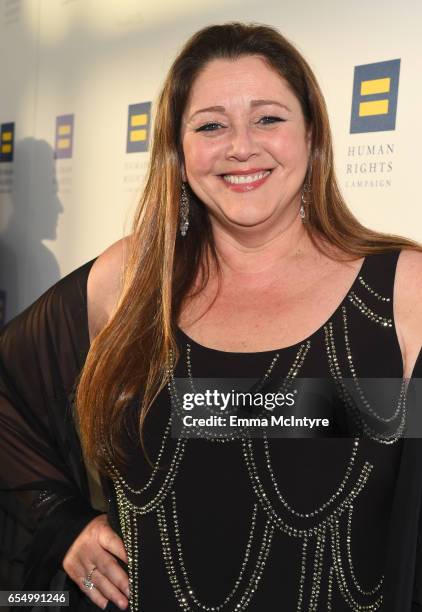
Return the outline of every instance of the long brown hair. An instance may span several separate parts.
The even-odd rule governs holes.
[[[135,216],[121,298],[112,318],[93,342],[80,378],[76,398],[80,435],[86,458],[107,474],[109,458],[118,465],[126,462],[125,454],[118,442],[127,403],[135,397],[140,397],[139,427],[142,441],[142,425],[154,399],[166,383],[168,359],[171,351],[178,357],[175,329],[183,299],[191,289],[197,274],[203,280],[199,291],[207,284],[210,263],[218,265],[209,219],[205,207],[190,190],[190,228],[184,240],[177,234],[182,178],[183,153],[180,133],[182,117],[194,80],[209,61],[220,58],[234,59],[247,55],[260,55],[288,84],[300,102],[306,123],[312,129],[312,143],[308,176],[310,187],[307,211],[307,228],[312,238],[317,234],[353,259],[373,253],[407,247],[419,248],[414,242],[397,236],[378,233],[362,226],[345,205],[334,175],[332,144],[328,116],[324,100],[316,79],[308,64],[292,44],[273,28],[254,24],[228,23],[204,28],[191,37],[180,52],[170,69],[157,104],[150,165],[145,188]]]

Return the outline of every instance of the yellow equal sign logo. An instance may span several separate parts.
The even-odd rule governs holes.
[[[13,162],[14,142],[14,123],[5,123],[1,124],[0,137],[0,162]]]
[[[400,65],[400,60],[392,60],[368,65],[358,66],[355,69],[350,133],[354,133],[391,130],[395,129]]]
[[[151,102],[145,102],[143,103],[129,105],[128,119],[127,142],[126,151],[127,153],[148,151],[149,142],[150,126]]]
[[[386,78],[376,79],[362,81],[361,86],[361,96],[371,96],[375,94],[382,94],[390,92],[391,82],[391,77]],[[387,98],[378,100],[364,101],[360,102],[359,109],[359,116],[366,116],[388,114],[389,110],[389,99]]]
[[[73,113],[68,115],[61,115],[56,118],[55,154],[55,157],[59,159],[71,158],[73,153],[74,118]]]

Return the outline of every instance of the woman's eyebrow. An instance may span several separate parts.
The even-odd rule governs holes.
[[[225,107],[221,106],[212,106],[201,109],[200,109],[194,112],[189,119],[190,120],[191,120],[197,115],[201,113],[208,112],[225,112]]]
[[[291,109],[284,104],[276,100],[268,99],[260,99],[256,100],[252,100],[250,105],[252,106],[250,107],[255,107],[265,105],[276,105],[290,112],[291,112]]]
[[[276,105],[290,112],[290,108],[278,101],[269,99],[259,99],[250,101],[250,106],[253,108],[260,106],[267,105]],[[197,110],[193,113],[189,119],[189,121],[193,119],[197,115],[201,113],[210,112],[219,112],[223,113],[227,111],[224,106],[215,105],[217,106],[212,106]]]

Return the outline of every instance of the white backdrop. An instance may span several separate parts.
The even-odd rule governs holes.
[[[59,278],[95,256],[127,232],[148,162],[147,146],[150,114],[134,109],[134,146],[139,152],[127,152],[128,114],[130,105],[154,103],[167,70],[179,48],[192,32],[206,25],[231,20],[252,21],[274,25],[297,45],[313,67],[326,97],[334,136],[337,172],[346,199],[358,218],[369,226],[422,240],[422,216],[419,192],[422,123],[419,119],[422,90],[422,5],[419,0],[356,0],[352,3],[335,0],[298,0],[289,3],[278,0],[153,0],[0,0],[0,125],[5,134],[13,123],[12,162],[7,147],[0,157],[0,320],[2,304],[5,298],[7,319],[19,312]],[[378,86],[379,93],[359,100],[388,99],[390,113],[397,96],[397,115],[394,129],[350,133],[350,126],[355,66],[381,63],[400,59],[399,85],[391,80],[386,91],[384,79]],[[63,117],[59,152],[72,152],[72,156],[54,160],[57,117]],[[377,66],[374,75],[365,67],[369,80],[376,80]],[[69,116],[73,116],[73,129],[69,126]],[[11,141],[1,139],[0,148]]]

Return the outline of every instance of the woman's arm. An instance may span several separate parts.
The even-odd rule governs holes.
[[[78,437],[74,427],[71,398],[76,378],[84,362],[89,344],[86,301],[86,282],[92,261],[58,282],[31,306],[7,325],[0,335],[0,483],[2,508],[15,519],[15,529],[25,534],[26,550],[12,552],[23,560],[23,579],[21,588],[45,589],[58,569],[66,551],[76,536],[100,512],[91,508],[87,479]]]
[[[88,325],[89,329],[89,336],[91,342],[105,326],[110,318],[118,302],[121,293],[124,269],[127,258],[127,252],[130,238],[126,237],[113,244],[102,253],[96,260],[90,271],[87,284]]]
[[[398,337],[402,352],[404,364],[404,377],[410,378],[422,346],[422,253],[413,250],[405,249],[401,253],[398,259],[394,292],[394,315]]]
[[[421,348],[422,342],[422,253],[404,249],[400,255],[397,266],[394,301],[396,326],[404,362],[404,374],[406,378],[413,377],[414,400],[415,404],[414,408],[417,412],[422,409],[422,352]],[[419,520],[419,531],[416,554],[416,562],[414,586],[412,601],[412,612],[422,612],[422,514]],[[422,440],[409,440],[410,443],[416,442],[420,446]],[[418,478],[422,478],[421,473]],[[420,499],[419,503],[422,508]]]

